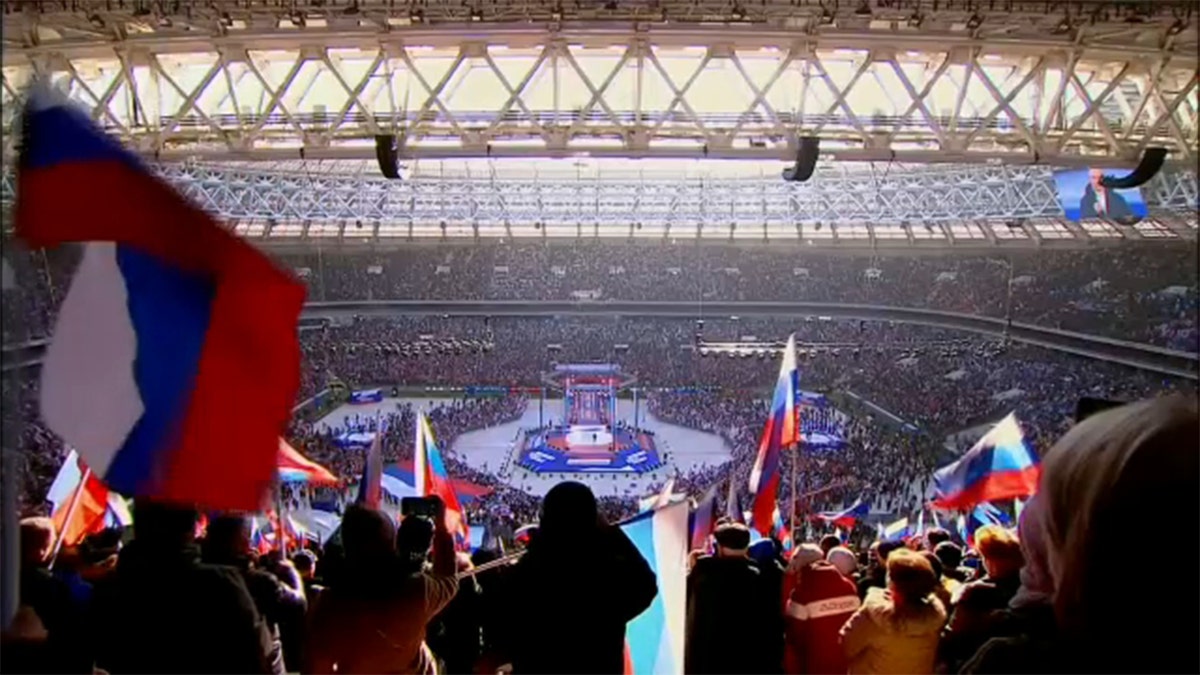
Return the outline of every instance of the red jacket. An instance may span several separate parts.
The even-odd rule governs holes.
[[[818,675],[843,674],[847,672],[847,665],[840,642],[839,631],[860,605],[856,586],[828,562],[819,561],[803,569],[786,607],[787,627],[787,652],[785,656],[785,668],[789,674]]]

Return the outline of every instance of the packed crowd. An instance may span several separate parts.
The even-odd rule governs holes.
[[[1200,540],[1179,536],[1175,518],[1145,518],[1149,503],[1165,514],[1191,513],[1200,487],[1200,458],[1194,447],[1200,412],[1195,395],[1174,395],[1106,410],[1076,424],[1045,453],[1038,493],[1027,502],[1015,530],[985,524],[965,543],[939,528],[858,548],[834,536],[802,542],[788,555],[772,538],[753,543],[749,529],[734,520],[720,520],[703,546],[691,552],[685,571],[652,566],[625,533],[602,516],[590,488],[576,482],[559,483],[541,500],[538,523],[517,561],[484,569],[497,552],[457,553],[443,513],[403,518],[397,526],[384,512],[349,506],[333,540],[287,556],[277,550],[255,551],[249,519],[235,514],[213,514],[202,522],[197,511],[138,499],[132,540],[123,546],[111,531],[54,554],[54,525],[43,517],[21,521],[21,608],[5,639],[5,668],[14,672],[463,673],[626,672],[627,626],[679,580],[664,575],[686,573],[684,631],[663,644],[682,644],[682,672],[883,675],[893,673],[1175,673],[1200,671],[1194,636],[1200,633],[1200,612],[1185,600],[1200,594],[1200,575],[1185,573],[1172,577],[1172,593],[1147,593],[1145,584],[1131,582],[1127,550],[1131,531],[1152,542],[1173,541],[1186,560],[1196,561]],[[1170,617],[1160,622],[1129,617]]]
[[[1010,309],[1012,320],[1199,352],[1196,244],[1154,242],[1088,250],[1006,251],[1003,255],[941,253],[925,255],[866,256],[805,252],[750,246],[584,243],[571,244],[428,244],[388,253],[322,253],[283,256],[280,260],[308,284],[310,301],[409,299],[470,300],[474,299],[545,300],[802,301],[911,307],[1001,317]],[[8,254],[20,284],[19,299],[5,302],[6,318],[24,318],[30,338],[47,335],[50,319],[78,257],[73,248]],[[5,343],[17,337],[11,321],[6,322]],[[1011,304],[1007,290],[1011,278]]]
[[[925,489],[920,480],[945,455],[946,435],[1014,411],[1040,450],[1063,430],[1080,396],[1131,400],[1171,390],[1194,390],[1195,385],[1145,372],[1028,346],[1009,346],[944,330],[883,322],[723,318],[704,320],[705,340],[730,340],[745,336],[776,339],[793,331],[809,342],[852,346],[805,349],[801,361],[803,389],[848,393],[838,404],[852,414],[843,430],[850,441],[842,452],[813,458],[803,466],[801,493],[823,490],[801,504],[820,511],[861,496],[882,512],[905,512],[920,500]],[[693,349],[696,321],[667,319],[575,319],[406,317],[389,319],[364,319],[302,333],[303,401],[337,380],[357,387],[423,385],[437,388],[482,385],[536,389],[552,363],[604,361],[618,364],[650,393],[650,409],[667,421],[718,433],[726,438],[736,459],[737,484],[742,486],[765,414],[764,401],[779,369],[777,360],[756,356],[701,355]],[[21,400],[27,469],[22,473],[28,505],[38,505],[65,454],[61,444],[37,422],[35,381],[25,380]],[[520,396],[433,407],[431,417],[445,448],[461,433],[511,420],[525,404]],[[357,477],[362,455],[337,450],[318,424],[298,417],[289,436],[298,448],[344,477]],[[389,458],[400,458],[411,449],[412,410],[402,410],[387,428]],[[487,352],[437,347],[419,356],[405,353],[406,345],[422,336],[447,345],[449,338],[486,340],[495,345]],[[530,514],[537,503],[517,490],[500,490],[477,508]],[[712,468],[681,478],[693,496],[729,476],[729,468]],[[488,487],[502,483],[496,466],[484,473],[451,460],[457,476]],[[633,507],[633,498],[603,501],[615,516]],[[856,404],[853,395],[872,402],[901,421]],[[782,508],[790,513],[790,491],[784,491]]]

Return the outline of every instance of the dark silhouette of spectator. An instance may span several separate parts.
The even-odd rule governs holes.
[[[509,582],[510,626],[515,633],[507,637],[514,673],[623,673],[626,624],[647,609],[658,593],[655,573],[621,529],[607,524],[599,516],[595,497],[586,485],[569,481],[554,486],[544,497],[539,528],[522,558],[513,568]]]
[[[86,601],[76,596],[67,582],[49,570],[56,537],[56,530],[50,518],[34,517],[20,521],[21,568],[20,583],[20,602],[32,609],[47,633],[47,638],[35,652],[42,658],[29,664],[40,672],[90,672],[91,656],[87,648],[86,631]]]
[[[1015,638],[991,639],[963,669],[967,672],[1174,673],[1200,671],[1200,657],[1195,648],[1195,636],[1200,633],[1200,613],[1189,599],[1200,594],[1200,577],[1194,574],[1173,575],[1170,593],[1148,592],[1144,584],[1131,583],[1129,560],[1111,554],[1127,543],[1132,532],[1144,541],[1173,541],[1180,560],[1195,561],[1200,553],[1200,538],[1182,536],[1171,518],[1145,518],[1145,507],[1151,504],[1162,513],[1192,513],[1200,487],[1200,457],[1196,442],[1200,413],[1195,395],[1177,395],[1133,403],[1093,415],[1074,427],[1044,456],[1041,489],[1036,499],[1045,510],[1044,539],[1029,542],[1035,548],[1044,542],[1045,554],[1034,552],[1035,571],[1022,580],[1024,591],[1013,598],[1020,606],[1047,598],[1054,611],[1055,631],[1051,637],[1030,630]]]
[[[87,622],[94,641],[96,666],[110,673],[269,673],[274,671],[270,662],[271,638],[239,573],[233,568],[203,563],[194,537],[198,514],[195,510],[164,505],[140,498],[134,506],[135,539],[121,550],[114,575],[95,583],[91,618]]]
[[[749,557],[750,531],[738,522],[720,525],[714,534],[716,554],[698,559],[688,576],[685,671],[691,673],[731,673],[742,672],[767,673],[780,671],[782,654],[779,645],[782,637],[780,591]]]
[[[985,572],[983,577],[965,584],[959,592],[942,641],[940,657],[950,671],[956,672],[994,632],[1000,616],[1020,587],[1020,572],[1025,562],[1018,540],[1009,530],[997,525],[985,525],[975,532],[976,548],[981,556]]]
[[[203,561],[210,564],[230,566],[238,571],[255,602],[258,612],[265,620],[275,646],[273,657],[278,672],[289,672],[298,669],[300,665],[304,621],[307,605],[303,590],[294,569],[280,570],[281,565],[257,565],[251,553],[250,524],[246,517],[238,515],[219,515],[210,519],[201,549]],[[291,585],[283,581],[275,570],[285,572]],[[269,556],[264,556],[262,563],[269,563]]]

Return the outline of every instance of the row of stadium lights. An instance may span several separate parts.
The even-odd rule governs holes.
[[[373,351],[379,355],[390,354],[406,357],[419,357],[437,355],[489,354],[495,346],[491,339],[484,340],[472,339],[463,340],[455,339],[446,340],[381,343],[350,343],[345,346],[345,353],[352,355],[361,351]],[[335,353],[338,349],[338,345],[334,344],[329,347]]]

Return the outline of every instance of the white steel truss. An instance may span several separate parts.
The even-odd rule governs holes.
[[[174,27],[121,32],[102,41],[78,34],[88,26],[154,22],[152,12],[120,21],[111,13],[45,15],[20,37],[5,40],[2,91],[6,154],[15,142],[13,121],[24,89],[35,76],[49,77],[103,126],[141,152],[162,159],[333,159],[374,157],[374,135],[396,134],[404,158],[509,157],[638,157],[793,160],[797,136],[819,135],[824,158],[877,161],[1129,166],[1151,145],[1169,148],[1171,161],[1190,166],[1196,162],[1199,100],[1194,26],[1148,16],[1142,23],[1127,23],[1121,14],[1095,24],[1046,30],[1046,2],[1037,19],[1009,14],[967,30],[931,24],[892,21],[879,29],[855,12],[826,23],[819,11],[806,28],[779,28],[771,23],[722,25],[555,23],[531,28],[482,23],[459,26],[380,24],[370,2],[341,8],[290,28],[268,26],[250,15],[230,19],[244,3],[212,3],[217,29],[178,32]],[[422,2],[430,13],[452,3]],[[129,1],[125,9],[167,5]],[[1163,32],[1161,41],[1145,42],[1152,31]],[[37,38],[54,30],[58,40]]]
[[[431,166],[413,180],[390,181],[370,175],[322,171],[318,162],[311,171],[264,170],[250,165],[160,164],[159,172],[199,205],[229,222],[244,236],[275,238],[335,238],[364,242],[385,238],[510,237],[698,238],[752,241],[800,239],[825,245],[843,242],[877,245],[1007,244],[1036,246],[1100,240],[1196,238],[1197,179],[1194,172],[1165,171],[1142,189],[1152,216],[1133,228],[1097,221],[1077,224],[1063,221],[1050,170],[1038,167],[980,166],[894,167],[884,172],[845,164],[822,168],[811,181],[801,184],[784,182],[777,177],[741,178],[564,178],[468,176],[450,169],[438,175]],[[0,198],[10,204],[15,195],[12,177],[4,176]]]

